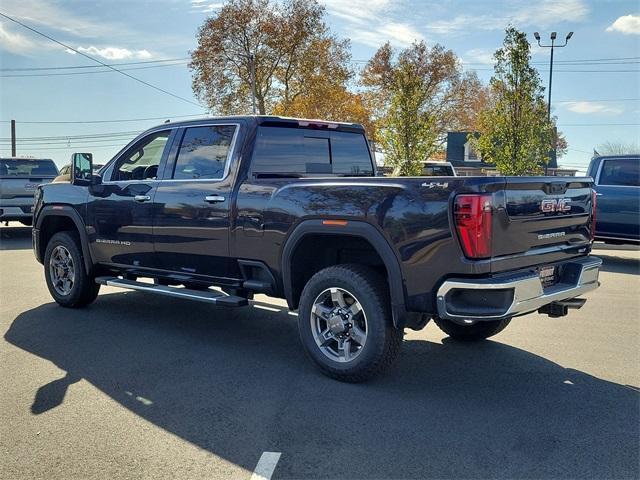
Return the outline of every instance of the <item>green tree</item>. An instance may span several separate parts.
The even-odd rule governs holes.
[[[443,149],[447,130],[468,129],[474,121],[477,111],[484,106],[484,88],[475,74],[463,72],[461,65],[454,53],[438,44],[429,49],[424,42],[417,42],[398,53],[387,43],[378,50],[367,64],[363,72],[361,82],[367,89],[368,104],[371,110],[376,112],[377,142],[385,154],[385,163],[393,168],[396,175],[418,175],[421,171],[421,162]]]
[[[257,108],[260,114],[272,113],[275,108],[287,115],[289,106],[295,103],[300,96],[308,95],[318,90],[344,89],[353,75],[350,63],[349,41],[338,41],[329,31],[323,20],[325,9],[315,0],[229,0],[215,15],[206,19],[197,34],[197,48],[191,53],[192,87],[197,97],[206,103],[212,112],[222,114],[239,114],[251,111],[252,58],[254,67]]]
[[[476,148],[486,162],[493,163],[503,175],[532,175],[542,173],[542,164],[549,162],[549,153],[555,142],[553,123],[547,120],[547,106],[543,97],[544,89],[541,85],[539,74],[530,64],[530,47],[525,34],[512,27],[507,27],[503,47],[495,52],[494,74],[490,82],[491,96],[490,106],[480,113],[478,120],[479,139],[469,136]]]

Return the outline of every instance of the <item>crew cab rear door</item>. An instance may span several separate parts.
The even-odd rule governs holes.
[[[492,262],[492,271],[499,271],[556,261],[583,253],[590,244],[592,232],[591,212],[592,208],[592,181],[588,178],[564,177],[506,177],[505,189],[497,194],[502,196],[499,202],[501,208],[497,209],[493,219]]]
[[[160,268],[174,273],[195,276],[199,275],[220,280],[234,275],[233,264],[229,257],[230,210],[234,174],[230,176],[230,163],[240,126],[234,123],[214,123],[186,127],[179,130],[162,179],[159,183],[155,199],[155,210],[153,230],[156,250]]]

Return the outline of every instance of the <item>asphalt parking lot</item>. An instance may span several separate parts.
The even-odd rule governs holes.
[[[532,314],[517,320],[492,340],[470,345],[449,340],[431,323],[422,332],[410,332],[394,369],[373,382],[357,385],[342,384],[321,376],[306,359],[297,338],[296,318],[278,301],[261,296],[249,307],[232,310],[104,287],[98,300],[85,310],[59,308],[48,295],[41,267],[30,250],[30,230],[22,227],[0,228],[0,477],[5,479],[182,478],[195,479],[250,478],[263,452],[281,452],[272,478],[640,478],[640,250],[597,246],[596,255],[603,257],[602,288],[590,294],[584,308],[561,320]]]

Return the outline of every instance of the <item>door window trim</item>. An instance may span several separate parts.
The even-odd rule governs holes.
[[[172,147],[170,151],[171,158],[167,159],[162,178],[155,180],[161,182],[222,182],[228,177],[232,161],[233,160],[240,130],[240,123],[234,122],[215,122],[211,123],[206,123],[178,127],[175,142],[176,147],[174,152]],[[187,129],[191,128],[210,127],[213,126],[233,126],[234,130],[229,151],[225,160],[225,166],[223,172],[223,176],[219,178],[178,179],[166,178],[166,174],[172,176],[176,165],[182,141]]]
[[[160,178],[153,179],[131,180],[111,180],[115,167],[122,157],[126,155],[150,137],[165,131],[169,133],[158,167],[158,172],[163,170],[173,142],[178,127],[158,127],[150,131],[147,131],[140,135],[121,150],[104,168],[105,172],[110,178],[108,181],[103,179],[102,184],[119,184],[142,183],[157,182]]]
[[[633,161],[634,159],[640,161],[637,157],[610,157],[601,159],[596,175],[595,182],[595,186],[609,187],[624,188],[640,188],[640,186],[628,185],[616,185],[602,184],[600,183],[601,175],[605,162],[612,160],[628,160]]]

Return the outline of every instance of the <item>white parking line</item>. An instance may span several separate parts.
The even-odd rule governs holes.
[[[270,480],[273,473],[279,460],[281,453],[279,452],[263,452],[260,458],[258,463],[255,468],[250,480]]]

